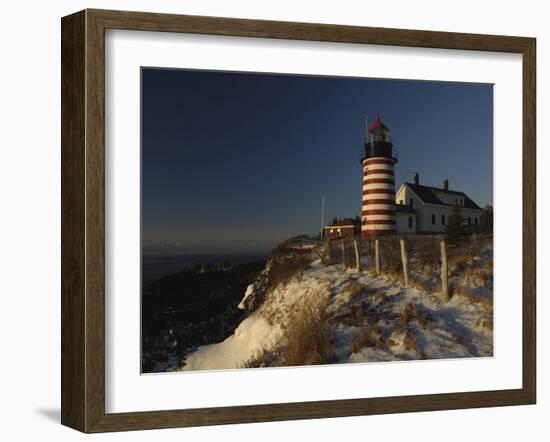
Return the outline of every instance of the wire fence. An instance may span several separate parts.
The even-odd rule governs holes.
[[[336,240],[327,240],[327,248],[330,261],[360,271],[368,271],[380,276],[388,276],[400,281],[404,287],[412,286],[436,274],[439,280],[438,287],[445,297],[449,298],[449,277],[464,269],[475,259],[492,248],[492,235],[473,235],[458,241],[448,241],[444,235],[392,235],[380,237],[366,237],[344,238]]]

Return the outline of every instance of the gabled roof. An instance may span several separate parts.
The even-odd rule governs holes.
[[[464,198],[464,205],[460,207],[480,210],[482,209],[470,198],[462,192],[457,191],[447,190],[440,188],[425,186],[417,184],[405,182],[404,184],[412,190],[424,203],[429,204],[439,205],[446,206],[452,206],[452,204],[447,204],[441,201],[436,195],[435,191],[453,195],[459,196]]]

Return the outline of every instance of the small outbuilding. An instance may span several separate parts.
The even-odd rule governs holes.
[[[324,227],[324,238],[336,239],[341,238],[350,238],[354,236],[359,233],[360,227],[361,226],[357,225],[355,220],[351,218],[345,218],[332,223],[329,225]]]

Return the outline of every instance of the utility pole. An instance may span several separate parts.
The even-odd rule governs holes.
[[[322,198],[321,211],[321,228],[320,239],[323,240],[324,238],[324,217],[325,201],[325,197],[323,194]]]

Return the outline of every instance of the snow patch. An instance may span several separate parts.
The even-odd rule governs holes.
[[[439,283],[438,276],[433,274],[433,284],[415,273],[413,279],[424,280],[424,285],[403,288],[400,281],[375,276],[367,270],[360,271],[347,269],[338,264],[326,265],[319,259],[314,259],[307,270],[269,291],[256,310],[239,325],[234,334],[221,343],[201,347],[188,357],[182,370],[242,368],[244,363],[269,350],[276,358],[284,333],[300,307],[319,297],[326,297],[328,302],[327,311],[330,316],[334,350],[340,363],[489,356],[493,355],[492,306],[490,302],[479,303],[458,294],[446,302],[435,288]],[[491,301],[492,295],[491,287],[483,284],[481,278],[474,287],[469,288],[470,296]],[[260,286],[256,283],[248,286],[239,307],[243,309],[258,295]],[[467,285],[463,273],[454,276],[459,287]],[[363,335],[372,329],[378,337],[373,342]],[[485,271],[492,278],[492,268]]]
[[[282,337],[282,328],[278,325],[272,325],[262,316],[258,314],[253,314],[244,320],[235,331],[233,335],[220,343],[200,347],[186,359],[185,366],[180,370],[206,370],[239,368],[247,361],[266,350],[269,350],[279,343]]]
[[[245,292],[244,296],[238,306],[238,308],[242,310],[246,309],[246,305],[245,304],[247,300],[254,292],[254,284],[249,284]]]

